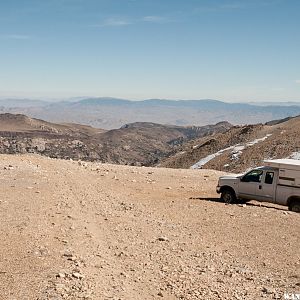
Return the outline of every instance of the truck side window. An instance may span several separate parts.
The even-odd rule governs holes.
[[[266,172],[265,181],[266,184],[272,184],[273,182],[274,176],[274,172]]]
[[[261,182],[263,171],[261,170],[254,170],[250,172],[244,176],[241,180],[243,182]]]

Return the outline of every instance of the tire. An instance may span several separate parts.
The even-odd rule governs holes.
[[[236,196],[234,192],[235,191],[233,191],[229,189],[224,189],[221,194],[221,198],[220,196],[221,201],[227,203],[225,204],[230,204],[235,203],[237,199],[236,200]]]
[[[289,210],[295,212],[300,213],[300,200],[296,201],[298,200],[294,200],[294,202],[293,200],[289,206]]]

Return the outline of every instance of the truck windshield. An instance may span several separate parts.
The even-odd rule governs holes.
[[[242,177],[241,181],[244,182],[261,182],[263,171],[261,170],[254,170],[248,173],[243,177]]]

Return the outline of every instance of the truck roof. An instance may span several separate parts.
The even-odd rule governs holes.
[[[264,160],[264,164],[269,167],[284,169],[296,170],[300,171],[300,160],[290,159],[276,159],[274,160]]]

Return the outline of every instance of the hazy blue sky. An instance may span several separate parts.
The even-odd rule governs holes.
[[[300,101],[300,0],[218,0],[42,0],[0,0],[0,96],[48,96],[52,97],[69,96],[109,96],[135,99],[150,98],[196,99],[211,98],[230,101],[285,100]]]

